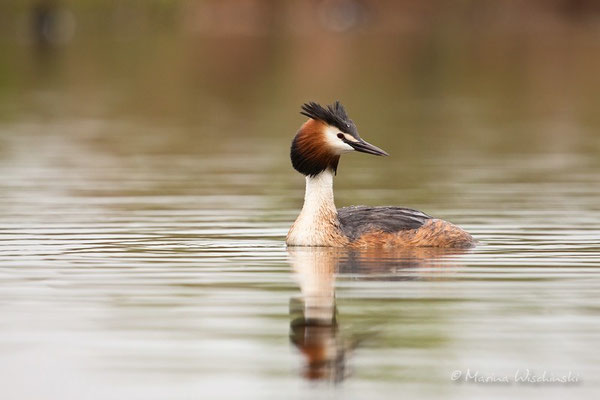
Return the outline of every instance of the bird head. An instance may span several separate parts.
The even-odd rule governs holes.
[[[292,141],[291,152],[291,159],[293,167],[299,172],[308,176],[315,176],[327,169],[332,170],[335,174],[341,154],[356,151],[381,156],[388,156],[386,152],[379,148],[366,142],[359,136],[356,126],[348,116],[342,104],[337,100],[334,104],[325,107],[313,102],[307,103],[302,106],[301,114],[310,118],[301,127]]]

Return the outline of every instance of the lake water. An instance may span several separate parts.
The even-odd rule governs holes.
[[[565,398],[591,398],[600,391],[600,307],[600,165],[596,93],[580,77],[565,95],[550,66],[545,71],[557,94],[544,87],[486,87],[480,83],[518,81],[513,70],[486,70],[477,78],[469,68],[454,64],[450,78],[411,87],[403,84],[420,79],[421,72],[391,81],[364,74],[358,67],[335,84],[317,76],[309,88],[324,84],[322,96],[349,95],[347,106],[363,137],[392,155],[383,159],[356,153],[342,157],[335,185],[337,207],[355,204],[410,206],[461,225],[481,242],[475,249],[464,251],[421,249],[352,252],[328,249],[285,249],[284,236],[302,206],[303,178],[292,170],[288,158],[289,142],[302,120],[297,111],[306,94],[296,86],[285,93],[271,85],[294,68],[285,64],[254,82],[228,82],[216,88],[208,81],[218,73],[202,63],[205,75],[168,85],[159,79],[163,70],[181,72],[187,64],[178,59],[164,62],[138,79],[123,72],[130,64],[114,66],[122,75],[90,69],[99,82],[88,82],[75,67],[87,68],[105,56],[102,46],[88,62],[82,49],[57,57],[48,76],[37,81],[35,68],[2,96],[3,115],[0,130],[0,378],[5,399],[58,398],[62,399],[319,398]],[[528,372],[549,379],[571,376],[574,382],[534,384],[514,381]],[[41,65],[13,49],[31,67]],[[376,49],[370,55],[381,61],[387,53]],[[388,85],[406,89],[395,97]],[[476,379],[503,380],[510,382],[476,383]],[[200,82],[188,92],[187,82]],[[558,99],[568,95],[570,107]]]

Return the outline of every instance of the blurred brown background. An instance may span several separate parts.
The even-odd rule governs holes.
[[[383,146],[396,147],[399,139],[411,149],[422,144],[462,149],[493,146],[493,151],[521,151],[526,148],[547,151],[598,151],[600,87],[600,3],[592,0],[450,1],[317,0],[307,1],[245,0],[196,1],[4,0],[0,6],[0,116],[2,120],[85,118],[168,122],[187,132],[179,144],[187,150],[200,151],[209,139],[245,135],[269,136],[284,145],[299,125],[298,106],[308,100],[327,102],[339,99],[345,103],[361,132]]]

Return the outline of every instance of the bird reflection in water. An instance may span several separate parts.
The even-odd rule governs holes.
[[[441,270],[436,268],[451,266],[447,256],[462,254],[469,250],[432,248],[378,249],[350,250],[338,248],[316,247],[288,247],[288,253],[301,293],[301,299],[292,298],[290,302],[290,341],[302,354],[305,361],[301,374],[308,380],[319,381],[342,382],[348,375],[347,360],[354,349],[358,347],[362,341],[377,332],[376,327],[370,326],[366,332],[343,333],[338,324],[335,291],[335,282],[337,274],[351,274],[362,280],[398,280],[427,279],[429,268],[434,268],[437,276]]]

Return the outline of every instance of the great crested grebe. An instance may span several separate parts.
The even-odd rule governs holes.
[[[286,240],[288,246],[369,247],[445,247],[464,248],[474,246],[476,242],[470,234],[449,222],[434,218],[422,212],[407,208],[385,206],[381,207],[353,206],[336,210],[333,193],[333,180],[341,154],[356,151],[381,156],[388,156],[386,152],[360,138],[356,127],[339,101],[325,108],[314,102],[303,104],[301,114],[310,118],[301,127],[292,141],[291,150],[292,166],[306,177],[306,187],[304,204],[301,212],[289,231]]]

